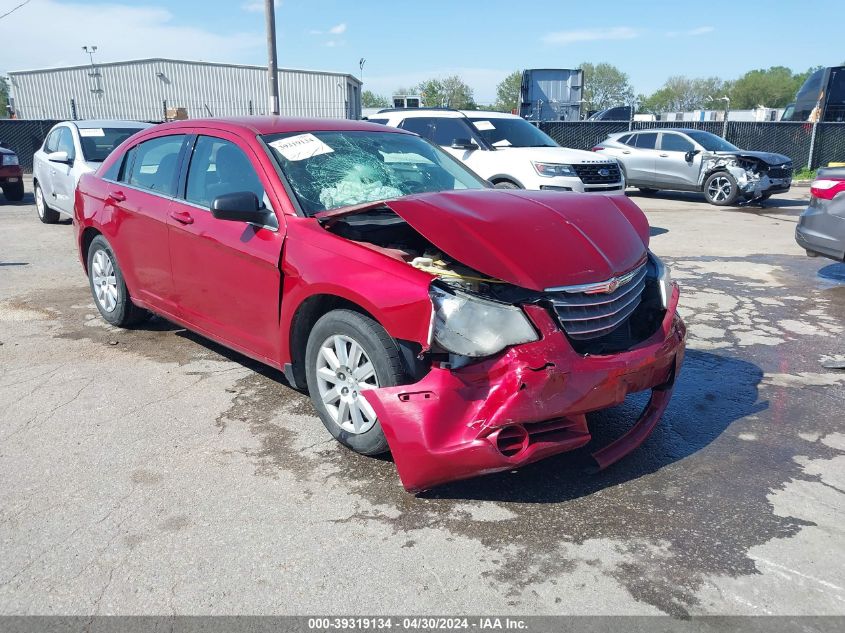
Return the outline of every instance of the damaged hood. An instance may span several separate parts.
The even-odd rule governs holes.
[[[600,282],[629,271],[644,259],[649,239],[649,225],[642,211],[626,197],[590,194],[532,191],[509,191],[486,189],[419,194],[379,203],[386,205],[435,246],[454,259],[484,274],[527,289],[542,290],[552,287]]]
[[[785,163],[790,163],[793,161],[790,157],[780,154],[767,152],[738,150],[739,151],[729,151],[709,152],[708,155],[729,157],[732,156],[739,158],[748,158],[760,160],[770,165],[781,165]]]

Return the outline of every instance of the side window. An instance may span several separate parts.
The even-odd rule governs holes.
[[[70,129],[66,127],[59,128],[59,133],[56,151],[65,151],[70,159],[75,159],[75,151],[72,133]]]
[[[434,140],[434,124],[436,119],[428,117],[416,117],[405,119],[400,125],[401,128],[415,133],[429,140]]]
[[[389,121],[389,119],[383,118],[368,118],[368,121],[372,123],[382,124],[383,125],[387,125]]]
[[[624,143],[632,147],[636,147],[637,140],[638,134],[631,134],[624,142]]]
[[[641,133],[637,135],[636,146],[639,149],[655,149],[656,145],[657,137],[657,133]]]
[[[187,179],[185,200],[208,208],[216,197],[224,194],[247,191],[255,193],[258,199],[267,206],[264,188],[252,164],[246,154],[236,144],[223,139],[206,136],[199,136],[194,147]]]
[[[185,137],[184,135],[172,135],[155,138],[141,143],[133,149],[134,157],[128,176],[124,179],[128,184],[172,196],[176,193],[179,162],[179,156]]]
[[[51,153],[57,151],[60,128],[56,128],[50,132],[45,142],[44,147],[44,151],[47,153]]]
[[[624,144],[628,144],[628,142],[630,139],[632,135],[628,134],[630,135],[624,135],[617,140],[617,142]]]
[[[692,142],[682,136],[675,134],[663,133],[661,139],[661,149],[666,151],[683,152],[685,153],[694,149]]]
[[[475,138],[473,134],[463,119],[454,118],[425,117],[406,118],[401,127],[407,130],[414,132],[438,145],[450,147],[455,139]]]

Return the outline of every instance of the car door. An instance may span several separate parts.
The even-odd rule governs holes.
[[[631,137],[627,144],[630,149],[622,150],[622,158],[628,183],[639,186],[654,186],[655,172],[655,163],[658,153],[656,149],[658,137],[658,132],[639,132]]]
[[[693,142],[684,135],[676,132],[661,132],[659,142],[659,148],[655,162],[655,181],[657,186],[670,189],[691,190],[698,190],[698,178],[701,167],[701,157],[700,153],[690,156],[688,153],[696,149]]]
[[[50,161],[51,198],[48,198],[48,205],[66,214],[72,214],[75,185],[73,166],[77,159],[82,160],[81,156],[77,153],[72,131],[69,127],[63,126],[58,129],[57,152],[66,152],[68,159],[67,163],[62,163]]]
[[[280,260],[285,226],[259,227],[244,222],[215,219],[209,209],[214,198],[227,193],[251,191],[268,207],[278,209],[278,201],[272,199],[271,181],[252,148],[236,135],[221,131],[198,129],[189,151],[180,198],[175,202],[168,219],[174,288],[181,318],[206,334],[255,357],[277,360],[279,347],[279,317],[281,282]]]
[[[158,136],[144,140],[127,151],[115,180],[105,179],[110,185],[105,203],[104,217],[111,217],[106,227],[131,294],[156,311],[168,315],[176,315],[168,236],[168,217],[177,188],[179,171],[187,143],[187,134],[171,134]]]
[[[51,174],[53,167],[52,163],[46,159],[48,154],[57,151],[58,141],[61,127],[55,127],[50,132],[45,140],[42,149],[35,153],[33,159],[33,176],[38,182],[44,197],[45,204],[52,205],[53,201]]]

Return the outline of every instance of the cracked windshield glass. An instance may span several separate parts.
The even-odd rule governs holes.
[[[370,202],[392,199],[416,193],[485,188],[485,183],[438,149],[416,136],[385,132],[345,131],[325,131],[265,136],[264,138],[281,167],[305,213],[309,215],[323,211]]]

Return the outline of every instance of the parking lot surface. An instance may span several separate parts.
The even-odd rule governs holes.
[[[0,575],[0,614],[460,614],[845,614],[845,373],[822,364],[845,353],[845,265],[805,257],[792,237],[808,189],[796,188],[761,208],[718,209],[692,194],[632,195],[652,223],[652,249],[670,263],[682,288],[681,311],[689,327],[689,351],[670,406],[650,440],[628,458],[598,475],[589,469],[589,450],[620,435],[644,403],[639,395],[617,409],[589,416],[595,444],[516,471],[452,484],[413,497],[403,490],[390,460],[363,457],[341,447],[324,430],[306,396],[287,387],[282,375],[158,318],[131,332],[110,328],[98,315],[76,254],[71,224],[41,225],[29,192],[21,204],[0,203]]]

